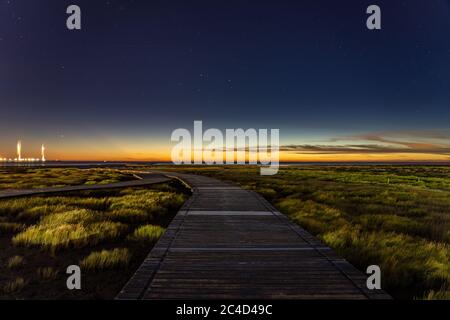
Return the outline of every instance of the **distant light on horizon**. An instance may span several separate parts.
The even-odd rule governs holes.
[[[46,161],[45,156],[45,148],[44,144],[42,144],[41,149],[41,161],[44,162]]]
[[[18,161],[22,161],[21,152],[21,141],[20,139],[17,143],[17,157]]]
[[[5,162],[46,162],[45,153],[45,146],[43,143],[41,146],[41,158],[23,158],[22,155],[22,141],[18,139],[16,149],[17,147],[17,157],[13,159],[9,158],[4,158],[0,157],[0,161]]]

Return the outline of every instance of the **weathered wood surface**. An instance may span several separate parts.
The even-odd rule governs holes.
[[[154,184],[166,182],[171,180],[171,179],[163,175],[157,173],[138,174],[141,179],[137,180],[126,181],[108,184],[87,185],[83,185],[60,187],[56,187],[28,189],[18,190],[4,190],[0,191],[0,199],[16,197],[38,195],[42,195],[60,193],[75,191],[101,190],[105,189],[109,189],[144,186]]]
[[[193,195],[180,210],[165,233],[133,276],[118,295],[116,299],[300,299],[389,299],[389,295],[380,290],[367,290],[366,285],[366,276],[307,232],[290,221],[256,193],[207,177],[183,174],[169,174],[180,178],[193,188]]]

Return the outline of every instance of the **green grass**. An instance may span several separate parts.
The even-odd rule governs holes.
[[[89,169],[67,168],[39,168],[35,169],[25,168],[4,168],[0,170],[0,190],[15,189],[30,189],[52,187],[59,187],[75,185],[82,185],[105,184],[136,179],[132,174],[111,169]]]
[[[116,248],[112,250],[108,250],[96,251],[90,254],[80,262],[80,267],[84,270],[100,270],[116,268],[127,267],[131,259],[131,255],[128,249],[124,248]]]
[[[160,166],[162,170],[173,170],[207,175],[236,183],[247,189],[254,190],[262,195],[292,220],[303,227],[333,248],[342,256],[363,271],[371,264],[380,265],[382,273],[382,287],[395,297],[402,298],[448,298],[448,291],[450,280],[450,166],[291,166],[281,167],[279,173],[273,176],[260,176],[258,167],[240,166],[166,167]]]
[[[141,226],[134,230],[134,232],[128,236],[129,239],[133,241],[146,241],[155,242],[164,234],[165,230],[165,229],[159,226],[151,225],[143,225],[145,226]]]

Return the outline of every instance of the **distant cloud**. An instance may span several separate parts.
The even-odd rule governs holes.
[[[449,141],[450,137],[450,129],[437,129],[433,130],[407,130],[389,131],[385,131],[376,133],[372,133],[356,135],[351,136],[347,137],[338,137],[334,140],[342,140],[343,138],[348,139],[346,138],[373,140],[379,141],[383,141],[387,139],[386,137],[395,138],[427,139],[444,140]]]
[[[359,144],[355,144],[351,145],[285,145],[280,148],[280,151],[285,151],[289,152],[302,153],[329,154],[356,153],[426,153],[437,154],[450,155],[450,147],[441,147],[430,145],[426,148],[422,146],[418,148],[411,147],[407,148],[401,147],[398,148],[389,146],[374,144],[369,145]]]
[[[340,144],[317,144],[313,145],[309,144],[294,144],[282,146],[280,150],[293,153],[302,154],[306,154],[310,153],[315,154],[372,154],[395,153],[414,153],[444,155],[450,155],[450,129],[442,129],[444,130],[422,131],[398,131],[338,137],[330,139],[329,142],[355,141],[359,141],[362,143]]]

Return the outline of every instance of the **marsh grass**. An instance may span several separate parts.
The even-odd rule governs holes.
[[[378,264],[383,272],[383,280],[386,289],[393,289],[397,287],[411,288],[416,287],[440,286],[444,283],[450,283],[450,276],[448,262],[450,258],[450,253],[448,245],[430,242],[405,235],[391,232],[365,232],[355,227],[346,226],[335,231],[326,233],[321,237],[325,243],[334,248],[337,252],[353,262],[362,269],[372,264]]]
[[[9,219],[31,224],[24,229],[22,225],[17,223],[1,222],[0,227],[18,232],[12,239],[13,245],[26,247],[37,246],[55,252],[59,250],[70,248],[82,248],[88,246],[93,246],[103,242],[121,238],[129,229],[129,225],[157,222],[167,219],[167,214],[177,209],[186,199],[185,195],[172,192],[142,189],[142,190],[125,189],[119,192],[112,192],[112,196],[96,198],[91,191],[86,197],[74,196],[34,197],[0,201],[0,214]]]
[[[51,187],[58,187],[87,184],[87,185],[98,184],[105,184],[136,179],[132,174],[111,169],[98,169],[94,168],[90,169],[66,168],[44,168],[40,169],[18,168],[4,168],[0,170],[0,190],[11,189],[29,189]]]
[[[62,249],[73,248],[81,248],[96,245],[103,241],[116,239],[127,230],[127,226],[117,222],[104,221],[100,222],[86,224],[82,223],[56,223],[50,224],[46,223],[35,226],[31,226],[19,234],[13,237],[12,244],[19,246],[37,246],[55,252]]]
[[[23,221],[40,219],[43,216],[54,213],[69,211],[72,209],[81,208],[101,211],[106,209],[109,207],[108,198],[103,198],[97,199],[92,197],[88,198],[74,197],[53,196],[51,197],[40,197],[18,198],[0,201],[0,216],[18,218]]]
[[[131,258],[131,254],[127,248],[116,248],[112,250],[108,250],[96,251],[90,254],[80,262],[80,267],[84,270],[101,270],[115,268],[120,268],[127,267],[130,262]]]
[[[143,242],[147,241],[151,242],[155,242],[164,234],[165,230],[165,229],[159,226],[153,225],[143,225],[145,226],[141,226],[134,230],[134,232],[128,236],[128,240]]]
[[[5,233],[16,233],[22,230],[24,226],[22,224],[9,222],[0,222],[0,234]]]
[[[7,262],[6,265],[7,268],[11,270],[12,269],[17,269],[24,265],[24,259],[22,256],[16,255],[17,256],[10,257]]]
[[[151,220],[152,216],[152,215],[148,213],[144,210],[140,208],[136,209],[130,208],[116,208],[109,212],[108,213],[108,217],[113,220],[116,221],[128,223],[134,223],[145,222]]]
[[[46,282],[54,280],[57,278],[59,272],[53,268],[51,267],[41,267],[36,270],[38,279],[42,282]]]
[[[9,281],[4,285],[3,289],[4,293],[8,294],[17,293],[21,291],[26,285],[27,284],[24,278],[20,277],[17,277],[13,280]]]
[[[163,216],[175,208],[178,208],[185,200],[184,195],[165,192],[157,192],[153,191],[149,195],[148,191],[142,190],[131,194],[126,194],[117,198],[111,198],[111,202],[110,209],[117,215],[123,217],[123,212],[130,210],[135,213],[137,212],[132,210],[139,210],[146,213],[149,218],[157,216]],[[130,217],[133,218],[132,214]]]
[[[167,225],[187,198],[187,193],[183,186],[171,183],[146,187],[72,192],[57,196],[33,196],[0,201],[0,222],[9,233],[0,232],[2,243],[9,243],[0,251],[1,267],[6,272],[0,288],[0,299],[21,298],[52,298],[56,297],[73,298],[113,298],[139,265],[151,249],[152,245],[148,237],[137,238],[133,241],[126,241],[140,226],[153,225],[155,230],[151,237],[157,238],[159,230]],[[78,263],[82,262],[88,271],[103,270],[102,274],[95,272],[88,272],[82,276],[85,280],[82,292],[67,291],[57,270],[65,270],[69,260]],[[26,256],[26,263],[21,265],[19,259],[13,256]],[[114,268],[122,268],[129,266],[118,275]],[[43,291],[35,283],[43,283],[47,289]],[[7,292],[1,290],[8,281]],[[6,265],[11,258],[11,269]],[[32,285],[28,286],[25,277]],[[121,247],[116,250],[110,248]],[[16,278],[20,275],[22,280]]]
[[[450,300],[450,288],[443,288],[439,290],[432,290],[423,296],[425,297],[421,298],[424,300]]]

